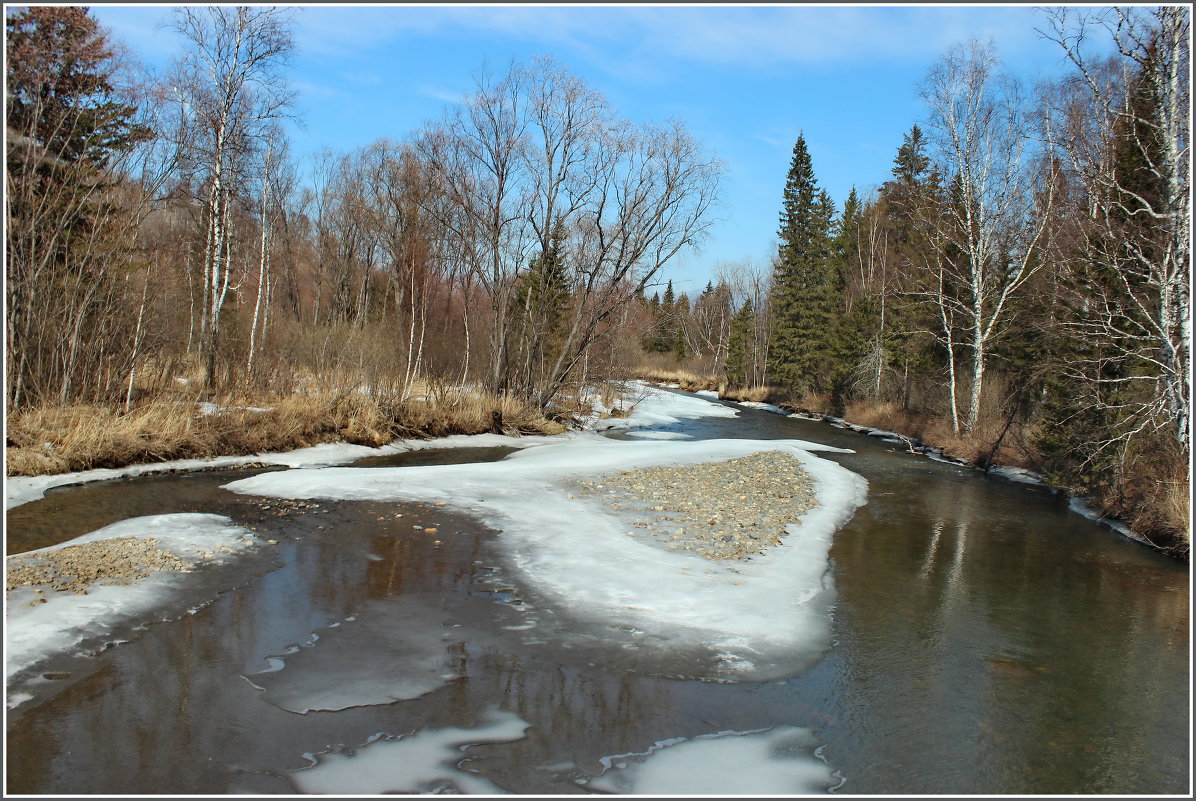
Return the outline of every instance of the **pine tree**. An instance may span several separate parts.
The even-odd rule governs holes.
[[[836,273],[831,252],[831,241],[834,207],[828,193],[818,189],[804,137],[798,136],[784,192],[779,234],[780,244],[774,272],[773,295],[774,318],[769,354],[770,373],[781,386],[793,393],[808,390],[817,392],[826,389],[831,381],[826,367],[832,350],[836,313]]]

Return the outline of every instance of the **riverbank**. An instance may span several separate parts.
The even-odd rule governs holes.
[[[263,510],[320,507],[309,499],[394,502],[412,501],[469,514],[503,535],[504,546],[530,583],[570,608],[601,609],[631,625],[693,639],[694,648],[717,643],[726,664],[715,669],[749,670],[755,647],[740,654],[738,637],[748,631],[765,640],[775,639],[766,610],[792,606],[795,616],[814,614],[795,598],[820,592],[831,535],[864,499],[864,480],[813,453],[840,449],[792,440],[635,441],[611,439],[590,430],[557,436],[509,437],[489,434],[424,441],[431,447],[515,445],[522,448],[500,462],[394,467],[338,467],[363,456],[418,447],[421,442],[396,442],[379,449],[343,444],[247,458],[292,467],[222,484],[234,493],[278,499],[253,502]],[[7,559],[8,624],[16,627],[20,658],[9,658],[7,673],[25,671],[49,654],[102,645],[105,628],[141,618],[161,599],[173,597],[202,578],[208,565],[224,564],[240,550],[275,545],[250,518],[168,513],[129,518],[84,535]],[[737,413],[720,404],[640,387],[632,415],[608,417],[597,426],[636,435]],[[39,496],[50,477],[9,479],[9,507]],[[809,623],[810,647],[798,649],[803,660],[820,651],[823,622],[820,616]],[[454,533],[435,524],[415,526],[436,546]],[[108,470],[65,475],[67,483],[104,479]],[[212,464],[238,463],[239,457],[227,457]],[[126,468],[130,476],[153,466]],[[322,524],[312,536],[325,537]]]
[[[1145,490],[1091,493],[1075,487],[1049,484],[1039,472],[1038,457],[1031,442],[1032,433],[1015,426],[996,425],[981,428],[971,437],[956,436],[940,421],[900,410],[893,404],[856,402],[846,406],[841,417],[831,414],[827,404],[815,398],[800,406],[770,387],[728,388],[718,375],[700,374],[681,369],[671,370],[644,368],[636,372],[640,379],[654,384],[736,403],[752,408],[764,408],[848,428],[871,435],[889,438],[899,448],[1027,482],[1042,484],[1069,497],[1074,510],[1152,548],[1183,561],[1190,561],[1190,522],[1189,485],[1186,477],[1147,476],[1137,483],[1150,486]]]
[[[7,420],[5,459],[7,476],[39,476],[150,463],[287,451],[327,443],[345,443],[375,447],[397,440],[487,433],[552,435],[564,432],[568,425],[592,410],[592,404],[579,400],[549,416],[516,398],[456,389],[402,399],[378,397],[359,392],[293,395],[282,398],[237,396],[208,401],[165,397],[124,410],[118,406],[49,407],[11,413]]]

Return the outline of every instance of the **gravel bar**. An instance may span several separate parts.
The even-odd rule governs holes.
[[[73,545],[41,553],[7,557],[6,592],[22,586],[45,586],[56,591],[70,591],[85,595],[87,585],[103,580],[125,583],[159,571],[186,572],[190,569],[188,562],[158,547],[156,539],[130,536]]]
[[[631,535],[648,537],[670,549],[691,551],[713,560],[743,560],[781,542],[787,524],[793,523],[817,504],[813,482],[796,457],[780,451],[760,451],[745,457],[719,462],[649,468],[608,475],[587,476],[570,484],[580,497],[600,497],[611,511],[624,512],[633,518]]]

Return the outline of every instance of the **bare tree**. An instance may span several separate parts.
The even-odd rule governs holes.
[[[260,232],[259,255],[259,265],[253,315],[251,324],[246,373],[252,380],[259,336],[264,339],[269,322],[270,305],[273,283],[271,268],[278,220],[284,214],[283,199],[287,191],[287,144],[281,129],[271,125],[265,136],[264,150],[261,155],[259,193],[258,221]]]
[[[1049,29],[1044,35],[1058,44],[1077,72],[1052,104],[1047,131],[1052,149],[1081,189],[1083,252],[1088,268],[1071,272],[1079,292],[1070,326],[1077,337],[1101,345],[1099,353],[1071,365],[1079,389],[1093,389],[1092,402],[1119,413],[1124,422],[1104,444],[1122,443],[1140,431],[1169,428],[1186,455],[1190,448],[1190,393],[1191,321],[1190,298],[1191,217],[1190,132],[1190,8],[1166,6],[1101,9],[1097,11],[1062,8],[1047,13]],[[1112,61],[1093,57],[1088,48],[1094,33],[1116,50]],[[1147,386],[1146,392],[1116,392],[1118,386]]]
[[[620,305],[631,301],[669,259],[701,238],[710,223],[709,211],[717,193],[721,165],[701,153],[698,145],[679,122],[662,127],[636,126],[614,116],[603,99],[557,63],[543,59],[529,69],[516,66],[500,81],[483,76],[474,95],[441,123],[425,129],[416,146],[445,202],[434,209],[454,251],[490,299],[490,367],[487,385],[497,393],[509,390],[514,374],[512,300],[533,259],[548,252],[554,232],[560,232],[560,249],[567,266],[569,315],[552,359],[544,359],[532,395],[544,408],[569,379]]]
[[[175,66],[177,99],[188,111],[187,140],[205,195],[201,344],[205,358],[205,387],[213,389],[224,307],[233,279],[233,203],[246,180],[250,151],[264,135],[270,123],[284,116],[292,99],[284,69],[293,46],[290,30],[291,12],[273,7],[214,6],[181,8],[176,12],[175,28],[186,40],[191,48]]]

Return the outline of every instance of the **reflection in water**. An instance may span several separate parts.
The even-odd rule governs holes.
[[[75,665],[58,693],[10,713],[7,788],[14,793],[293,793],[310,756],[417,732],[479,728],[494,708],[529,724],[525,738],[470,747],[468,769],[499,789],[526,794],[582,794],[607,755],[634,753],[660,741],[786,726],[807,729],[823,744],[822,756],[845,780],[837,793],[1182,793],[1188,788],[1188,575],[1186,569],[1077,516],[1049,492],[890,451],[873,439],[766,413],[745,412],[740,421],[711,420],[709,435],[802,438],[858,450],[833,458],[869,479],[869,501],[836,536],[830,559],[839,600],[834,611],[835,645],[814,668],[779,681],[733,684],[694,680],[684,652],[647,671],[618,633],[589,621],[603,636],[573,637],[574,621],[511,578],[493,532],[442,508],[373,503],[322,504],[318,513],[255,523],[280,545],[258,558],[257,576],[194,614],[131,634],[133,641]],[[297,714],[276,706],[255,684],[302,693],[338,685],[327,677],[357,672],[371,689],[410,679],[400,650],[409,638],[437,652],[437,679],[421,696],[397,702]],[[213,488],[206,501],[247,524],[254,503]],[[87,498],[81,490],[58,494],[59,514],[71,517],[70,498]]]

